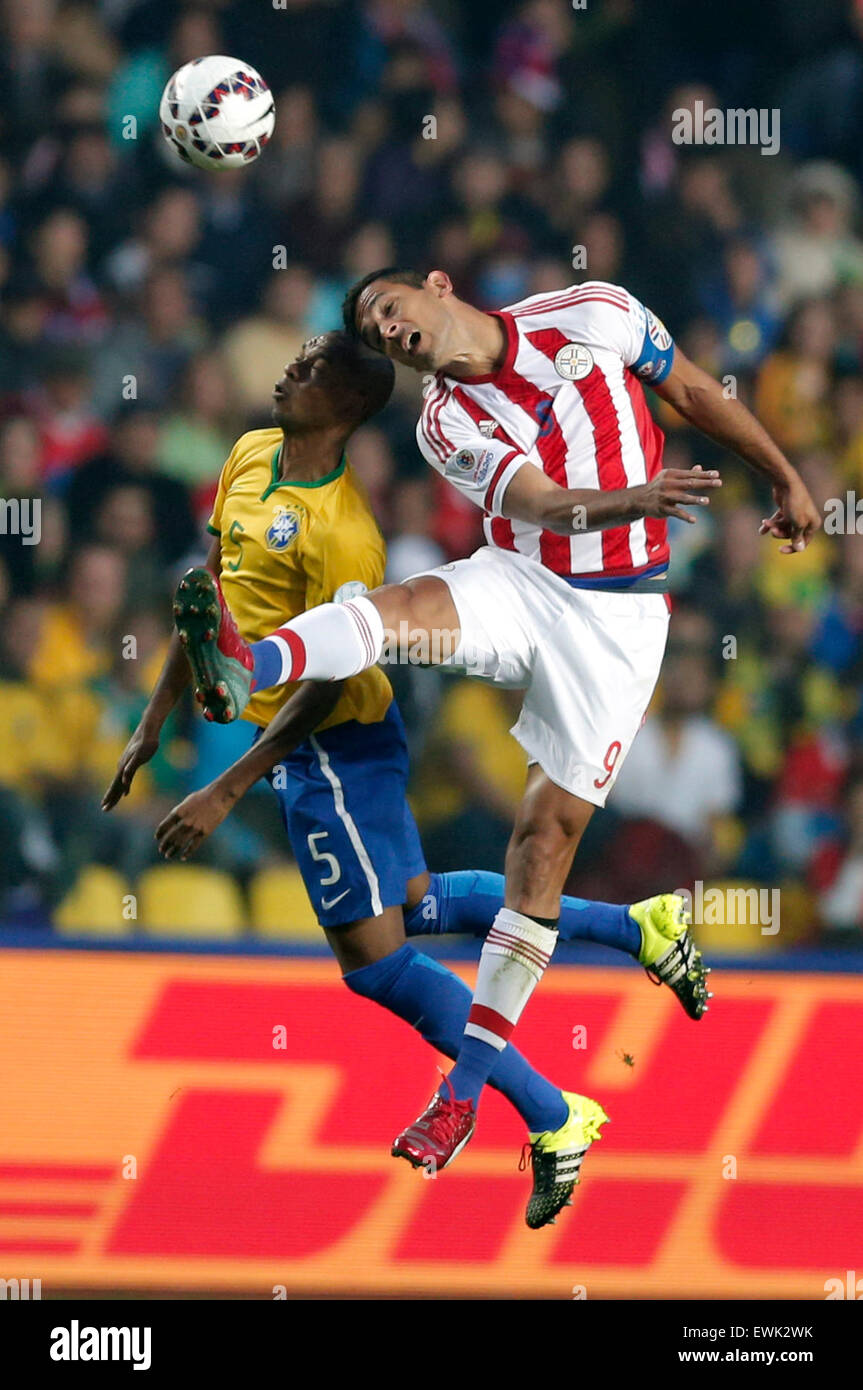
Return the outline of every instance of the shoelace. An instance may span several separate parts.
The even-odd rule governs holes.
[[[534,1147],[528,1140],[523,1145],[517,1171],[522,1172],[526,1170],[528,1166],[532,1165],[534,1160]]]
[[[449,1088],[449,1095],[445,1097],[440,1090],[437,1099],[433,1106],[427,1122],[426,1137],[440,1143],[448,1143],[452,1138],[455,1127],[465,1113],[465,1107],[471,1106],[469,1101],[462,1102],[457,1100],[448,1077],[439,1069],[443,1083]]]

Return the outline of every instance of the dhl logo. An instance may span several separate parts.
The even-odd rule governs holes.
[[[237,1289],[270,1298],[278,1285],[292,1292],[439,1294],[553,1297],[737,1297],[824,1298],[826,1283],[859,1266],[863,1220],[863,1088],[859,1085],[863,981],[843,976],[786,976],[716,971],[715,1008],[699,1025],[686,1019],[667,990],[652,990],[638,971],[551,967],[519,1028],[518,1044],[548,1076],[602,1100],[614,1120],[589,1157],[574,1205],[554,1227],[531,1233],[522,1220],[528,1185],[516,1165],[524,1135],[520,1121],[498,1095],[486,1093],[475,1138],[453,1168],[431,1180],[389,1158],[389,1140],[424,1104],[436,1082],[435,1056],[401,1022],[344,989],[331,962],[18,951],[3,953],[0,1045],[6,1061],[0,1143],[0,1277],[40,1276],[46,1298],[54,1287]]]

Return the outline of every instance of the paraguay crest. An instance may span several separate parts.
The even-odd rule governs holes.
[[[265,534],[265,540],[267,548],[274,551],[284,551],[292,544],[298,535],[301,528],[303,513],[303,508],[279,506],[276,510],[274,517]]]
[[[594,365],[594,359],[590,350],[584,345],[573,342],[568,342],[557,351],[554,360],[554,367],[558,375],[569,381],[580,381],[593,371]]]

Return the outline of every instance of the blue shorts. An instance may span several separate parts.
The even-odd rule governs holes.
[[[379,915],[384,908],[405,903],[407,881],[427,870],[418,832],[406,795],[409,764],[403,721],[394,701],[382,721],[366,725],[353,720],[311,736],[272,770],[268,777],[279,801],[282,818],[320,925],[332,927]]]

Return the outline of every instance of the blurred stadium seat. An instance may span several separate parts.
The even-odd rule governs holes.
[[[103,936],[120,936],[132,934],[137,925],[133,918],[123,916],[124,901],[131,892],[131,885],[114,869],[101,865],[90,865],[83,869],[71,890],[56,909],[53,918],[53,925],[60,934],[72,936],[88,935]]]
[[[207,867],[187,865],[164,865],[147,870],[138,881],[139,928],[149,935],[231,939],[240,936],[244,930],[246,917],[242,896],[235,882],[228,874]]]
[[[320,944],[323,940],[322,931],[316,919],[298,867],[285,865],[263,869],[253,879],[250,886],[250,915],[253,932],[268,939],[310,940]]]

